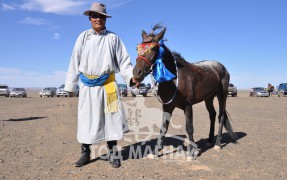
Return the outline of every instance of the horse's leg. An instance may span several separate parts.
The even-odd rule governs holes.
[[[158,152],[162,150],[163,148],[163,139],[164,139],[168,129],[172,113],[174,109],[174,107],[172,106],[163,105],[163,122],[160,130],[160,134],[157,140],[157,143],[154,150],[153,150],[152,154],[147,157],[152,159],[157,158],[158,154]]]
[[[217,137],[214,149],[217,150],[221,149],[222,132],[223,126],[225,122],[227,117],[225,116],[226,112],[226,107],[227,93],[228,83],[224,83],[220,89],[218,91],[217,96],[219,104],[219,117],[218,115],[219,123],[218,135]]]
[[[220,112],[218,117],[219,119],[219,127],[218,134],[214,148],[215,150],[219,150],[221,149],[221,145],[222,135],[223,124],[225,120],[224,113],[222,112]]]
[[[189,145],[187,149],[190,151],[189,154],[193,159],[196,159],[200,152],[200,150],[198,148],[197,144],[194,143],[193,132],[194,132],[193,123],[193,112],[192,105],[187,105],[185,109],[184,110],[185,117],[186,121],[186,130],[189,137]]]
[[[216,117],[216,112],[213,104],[214,96],[211,96],[213,97],[207,99],[206,101],[205,99],[205,104],[207,109],[209,113],[210,123],[210,129],[208,141],[206,144],[206,146],[211,146],[212,144],[212,143],[214,136],[215,121]]]

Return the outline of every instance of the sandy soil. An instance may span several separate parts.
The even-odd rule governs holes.
[[[77,98],[40,98],[37,92],[30,91],[27,98],[10,98],[0,97],[0,179],[123,179],[181,179],[185,178],[206,179],[287,179],[287,147],[285,143],[287,135],[287,97],[280,98],[276,96],[265,98],[248,97],[248,92],[240,91],[237,97],[228,97],[227,104],[227,110],[231,117],[234,129],[239,139],[237,144],[233,144],[224,130],[223,142],[224,146],[219,152],[210,147],[205,146],[209,131],[209,119],[203,102],[194,106],[194,137],[196,142],[202,150],[202,154],[195,160],[189,160],[186,156],[186,136],[184,117],[182,111],[177,109],[174,112],[171,125],[164,143],[166,146],[162,155],[157,159],[147,159],[150,145],[155,144],[161,122],[161,105],[151,93],[145,98],[139,97],[133,98],[129,96],[123,98],[131,131],[127,134],[123,140],[118,142],[118,148],[122,155],[122,166],[118,169],[112,168],[105,159],[106,149],[105,142],[92,146],[92,162],[84,167],[78,168],[72,165],[80,156],[80,146],[76,140],[77,116]],[[218,106],[216,100],[215,102],[216,109]]]

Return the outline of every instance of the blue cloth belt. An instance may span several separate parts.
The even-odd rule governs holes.
[[[80,79],[85,86],[93,87],[96,86],[103,86],[106,81],[109,77],[109,74],[106,74],[96,78],[91,78],[91,76],[88,76],[82,73],[81,72],[79,76],[80,78]]]

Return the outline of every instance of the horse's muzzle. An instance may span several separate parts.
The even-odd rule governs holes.
[[[133,72],[134,77],[138,80],[140,81],[144,80],[144,79],[146,75],[146,73],[140,68],[134,67]]]

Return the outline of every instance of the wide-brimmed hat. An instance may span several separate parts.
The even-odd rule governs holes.
[[[92,3],[91,7],[90,9],[85,11],[83,14],[89,16],[91,12],[95,12],[106,16],[107,18],[111,18],[113,16],[108,15],[106,11],[106,6],[104,4],[98,3]]]

